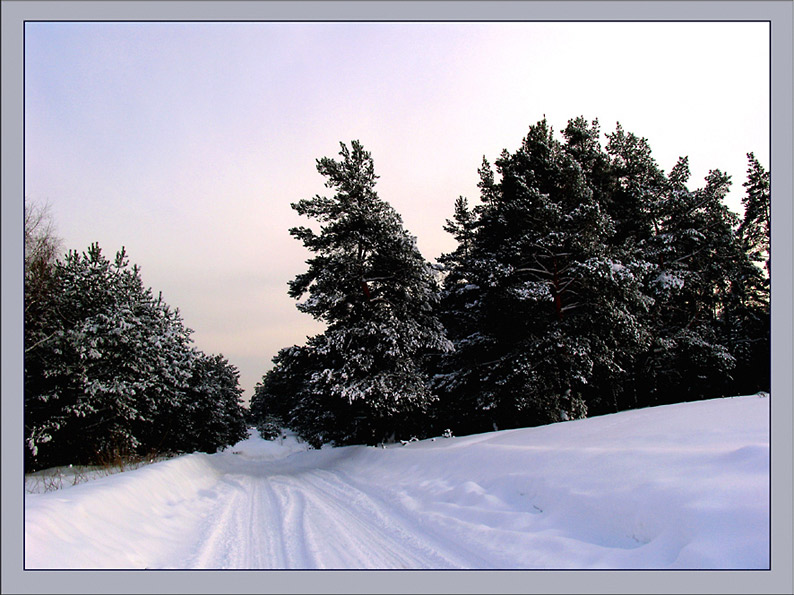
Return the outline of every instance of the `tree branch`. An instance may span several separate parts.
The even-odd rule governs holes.
[[[30,346],[25,348],[24,353],[27,353],[31,351],[38,346],[52,338],[58,331],[55,331],[46,337],[38,341],[34,344]]]

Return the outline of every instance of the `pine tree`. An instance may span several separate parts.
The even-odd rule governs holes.
[[[324,362],[314,347],[315,342],[323,340],[323,335],[308,339],[307,345],[281,349],[273,359],[273,367],[264,375],[263,379],[256,387],[250,404],[252,419],[262,438],[274,438],[280,428],[288,428],[294,431],[313,447],[318,448],[334,439],[334,429],[343,423],[336,420],[342,410],[348,408],[345,403],[323,392],[320,380],[328,362]]]
[[[478,310],[471,307],[469,292],[477,287],[470,282],[471,275],[466,268],[471,259],[475,241],[478,211],[469,209],[467,198],[461,196],[455,202],[453,218],[445,222],[444,230],[452,235],[458,243],[454,251],[438,258],[443,274],[440,305],[437,311],[449,338],[460,342],[466,337],[469,330],[478,326]],[[455,395],[459,387],[468,386],[470,381],[469,366],[464,362],[462,353],[455,356],[442,353],[427,361],[432,384],[437,390]],[[446,398],[434,406],[433,417],[442,430],[447,428],[450,420],[466,420],[476,428],[477,422],[468,417],[471,408],[467,400]],[[469,345],[469,359],[473,358],[474,345]],[[483,167],[490,171],[490,167],[484,159]],[[465,432],[464,428],[459,425],[460,431]]]
[[[311,340],[307,352],[315,362],[322,362],[323,370],[306,376],[302,393],[305,397],[293,412],[305,410],[316,416],[318,406],[333,419],[333,427],[326,427],[321,440],[342,443],[362,442],[373,443],[410,430],[411,420],[425,411],[433,398],[427,386],[421,360],[426,353],[449,349],[443,329],[434,312],[438,289],[432,268],[420,255],[414,238],[405,231],[400,217],[389,204],[379,198],[374,189],[377,178],[371,156],[358,141],[353,141],[350,148],[341,143],[340,160],[322,158],[317,161],[317,170],[328,179],[325,186],[335,191],[334,196],[301,200],[292,206],[297,212],[321,223],[319,234],[307,227],[296,227],[289,231],[316,255],[308,261],[309,269],[289,283],[289,296],[298,299],[308,296],[297,308],[327,324],[327,331]]]
[[[749,163],[747,174],[747,180],[744,184],[746,192],[742,200],[745,212],[739,231],[745,245],[745,249],[749,254],[752,261],[764,262],[768,276],[770,272],[770,233],[771,211],[770,186],[769,174],[755,157],[753,153],[747,153]]]
[[[741,247],[733,263],[729,292],[726,301],[723,316],[727,347],[738,363],[734,372],[736,391],[741,394],[770,389],[770,270],[770,214],[771,210],[769,176],[753,154],[748,153],[749,164],[743,200],[745,212],[741,223],[737,230],[737,242]]]
[[[730,185],[730,178],[718,170],[710,172],[703,188],[692,191],[686,187],[689,171],[686,159],[681,159],[669,174],[662,201],[658,204],[653,232],[644,244],[646,259],[655,265],[648,279],[647,292],[655,300],[648,322],[655,340],[638,371],[649,404],[654,404],[714,396],[730,390],[731,373],[737,362],[726,344],[722,325],[731,287],[732,272],[743,255],[733,230],[738,221],[724,201]]]
[[[751,157],[746,204],[754,203],[737,234],[738,220],[724,204],[731,178],[717,170],[711,171],[702,188],[690,191],[688,159],[682,157],[667,176],[657,167],[647,140],[617,127],[602,149],[598,124],[580,117],[569,121],[563,132],[565,143],[557,142],[544,119],[531,129],[518,152],[502,152],[494,173],[486,160],[480,171],[481,203],[470,209],[460,198],[446,229],[459,241],[458,248],[440,259],[445,269],[442,316],[457,350],[441,358],[433,382],[443,399],[437,408],[438,424],[457,422],[456,433],[549,422],[578,415],[754,390],[768,384],[763,362],[768,359],[768,296],[751,260],[764,255],[764,216],[765,176],[762,168]]]
[[[615,243],[632,252],[636,258],[643,259],[644,250],[641,245],[657,232],[660,219],[660,211],[664,202],[668,186],[668,180],[653,158],[651,148],[646,138],[627,132],[618,123],[614,132],[606,135],[608,141],[605,148],[609,161],[609,172],[608,176],[611,196],[608,200],[608,210],[616,226]],[[688,178],[688,166],[684,158],[677,167],[684,167]]]
[[[593,190],[593,199],[610,219],[609,231],[600,236],[606,258],[600,257],[590,260],[598,273],[591,281],[591,293],[597,293],[599,315],[594,316],[592,328],[583,325],[582,333],[590,333],[599,347],[593,353],[611,351],[612,355],[601,358],[601,365],[595,365],[585,391],[589,411],[596,414],[636,407],[639,401],[634,373],[637,358],[648,346],[651,336],[647,323],[648,310],[654,302],[645,289],[648,272],[654,267],[648,261],[644,246],[653,229],[665,179],[652,156],[647,140],[625,131],[618,122],[615,132],[606,135],[608,142],[606,148],[601,147],[598,120],[589,123],[582,116],[569,121],[563,133],[566,139],[566,150],[580,165],[588,185]]]
[[[625,375],[626,354],[647,341],[634,309],[644,307],[633,265],[609,242],[615,233],[614,223],[602,205],[608,187],[606,177],[607,161],[593,142],[594,129],[581,119],[570,124],[567,130],[573,149],[557,141],[545,119],[531,128],[520,149],[512,154],[505,151],[496,163],[499,183],[489,167],[480,168],[482,205],[478,205],[473,243],[465,255],[453,253],[444,258],[451,265],[445,281],[445,305],[452,304],[451,313],[467,312],[451,336],[457,350],[445,358],[436,382],[448,406],[469,410],[467,431],[543,423],[585,415],[588,404],[600,398],[601,392],[589,388],[594,379]],[[577,154],[589,165],[587,172],[573,155]]]
[[[247,432],[241,400],[242,389],[238,385],[239,371],[221,355],[209,356],[197,351],[191,370],[191,375],[183,402],[179,410],[173,412],[168,421],[171,439],[169,447],[174,451],[192,452],[197,450],[211,453],[223,447],[235,444],[246,436]]]
[[[82,254],[72,251],[54,266],[54,287],[48,307],[54,314],[44,332],[48,338],[26,354],[25,417],[28,467],[96,461],[98,455],[131,454],[155,447],[162,438],[162,421],[181,401],[193,357],[188,345],[190,330],[184,327],[179,315],[143,286],[137,266],[130,268],[125,251],[118,252],[114,261],[106,259],[96,243]]]

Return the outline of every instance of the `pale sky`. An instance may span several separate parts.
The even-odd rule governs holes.
[[[300,343],[322,329],[287,296],[287,282],[306,270],[307,251],[287,233],[290,227],[308,223],[290,208],[290,203],[328,192],[314,166],[317,157],[337,157],[340,141],[360,140],[374,158],[379,196],[393,205],[431,262],[454,245],[442,228],[460,194],[477,203],[477,170],[484,155],[492,163],[503,149],[516,150],[529,127],[545,116],[557,132],[573,117],[597,118],[606,134],[620,122],[625,130],[647,138],[659,165],[668,172],[680,155],[690,156],[691,188],[699,187],[710,169],[719,168],[734,178],[729,204],[738,213],[750,150],[769,168],[769,29],[766,23],[639,22],[513,23],[56,23],[28,22],[25,27],[25,193],[28,199],[49,204],[65,249],[83,250],[96,241],[110,258],[124,245],[132,263],[140,265],[143,282],[180,311],[197,347],[208,354],[221,353],[240,370],[246,401],[280,348]]]

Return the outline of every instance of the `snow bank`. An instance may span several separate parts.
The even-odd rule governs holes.
[[[769,561],[769,466],[768,399],[752,396],[664,406],[539,427],[412,444],[380,457],[368,453],[346,466],[350,473],[384,487],[421,521],[459,535],[476,551],[500,568],[767,568]]]
[[[57,492],[26,496],[26,568],[458,568],[762,569],[769,565],[769,398],[746,396],[657,407],[532,428],[390,446],[385,449],[364,446],[308,450],[293,437],[268,443],[254,435],[221,453],[188,455]]]
[[[140,469],[98,479],[61,491],[25,496],[25,568],[143,568],[152,555],[167,552],[183,538],[183,531],[189,528],[180,509],[199,498],[218,481],[221,475],[209,462],[209,455],[197,453],[158,463]],[[183,521],[174,523],[169,520],[177,516]]]

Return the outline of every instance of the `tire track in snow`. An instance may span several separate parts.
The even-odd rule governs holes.
[[[248,530],[251,537],[249,542],[253,552],[250,563],[246,568],[267,569],[287,568],[290,557],[288,546],[284,537],[285,533],[285,516],[281,502],[270,478],[255,477],[251,479],[255,490],[252,496],[252,505],[256,513],[248,520],[249,526]],[[240,519],[245,524],[246,519]]]
[[[303,560],[289,549],[290,540],[283,537],[290,531],[290,525],[300,520],[300,515],[294,514],[291,497],[280,498],[276,495],[269,478],[255,475],[232,475],[225,480],[214,510],[204,521],[208,529],[199,539],[190,558],[184,563],[171,566],[194,569],[268,569],[288,567],[292,558]]]
[[[452,567],[464,569],[484,569],[509,567],[494,562],[500,558],[484,557],[469,534],[460,534],[460,519],[452,515],[440,515],[434,512],[429,517],[407,507],[400,498],[400,492],[378,485],[373,485],[354,478],[344,471],[337,470],[332,473],[338,476],[338,483],[348,489],[356,490],[365,496],[377,511],[388,511],[388,516],[394,519],[399,519],[402,523],[415,527],[412,532],[423,544],[442,554],[451,563]],[[459,529],[455,530],[440,526],[437,521],[439,516],[443,516]]]
[[[316,469],[293,474],[281,472],[271,475],[263,474],[261,468],[248,474],[230,473],[217,485],[213,509],[203,522],[206,528],[199,538],[188,559],[168,566],[174,568],[219,569],[366,569],[393,569],[462,568],[471,567],[476,556],[447,541],[432,537],[408,515],[395,513],[389,504],[373,497],[363,489],[350,485],[335,472]]]
[[[231,484],[221,481],[217,489],[221,492],[216,498],[217,503],[210,515],[204,520],[204,524],[208,529],[200,538],[197,548],[185,564],[167,565],[173,568],[225,568],[224,559],[228,557],[224,553],[230,548],[230,533],[229,528],[235,512],[238,507],[242,492]]]
[[[275,481],[282,489],[280,493],[292,493],[298,495],[303,504],[301,523],[291,523],[292,531],[285,533],[297,542],[292,546],[307,553],[303,561],[293,558],[292,563],[300,561],[300,565],[289,564],[293,568],[423,568],[428,566],[426,556],[405,544],[405,532],[400,530],[393,522],[373,522],[373,516],[370,512],[355,505],[355,500],[333,497],[328,489],[318,488],[310,478],[313,474],[306,473],[297,478],[280,475]],[[448,563],[442,566],[449,567]]]
[[[258,478],[252,477],[245,477],[242,482],[246,488],[246,505],[235,515],[236,525],[236,533],[239,537],[238,542],[238,555],[233,559],[229,560],[228,568],[260,568],[269,561],[276,560],[276,552],[280,547],[280,541],[276,539],[277,533],[268,527],[268,514],[272,507],[271,500],[263,498],[262,489],[265,482]]]
[[[446,531],[413,513],[400,503],[399,494],[390,492],[387,488],[355,480],[331,464],[331,468],[291,466],[285,461],[265,461],[218,458],[216,462],[223,475],[211,491],[212,501],[203,505],[211,507],[201,522],[197,538],[187,555],[181,554],[181,560],[162,565],[171,568],[224,569],[412,569],[489,568],[493,565],[468,544],[464,534]]]
[[[292,569],[317,567],[307,547],[305,521],[305,499],[300,490],[286,489],[283,480],[285,476],[277,475],[268,479],[272,494],[281,512],[279,534],[282,544],[283,558],[279,567]]]
[[[460,544],[441,538],[408,512],[399,512],[401,508],[374,495],[371,486],[354,485],[344,473],[318,469],[301,477],[304,489],[308,486],[319,501],[332,508],[341,516],[353,514],[355,524],[362,529],[358,539],[364,545],[357,550],[362,554],[358,562],[372,556],[372,549],[381,548],[381,555],[367,563],[367,567],[384,568],[412,568],[431,569],[489,567],[488,562]],[[355,564],[355,558],[348,561]]]

